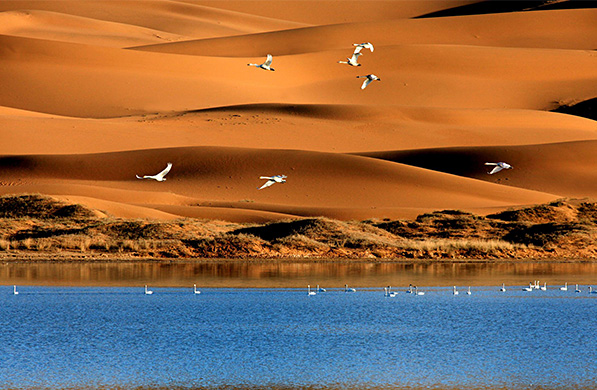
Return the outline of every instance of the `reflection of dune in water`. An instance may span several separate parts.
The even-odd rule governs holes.
[[[273,264],[254,262],[248,263],[231,261],[227,262],[196,262],[177,264],[151,263],[35,263],[31,264],[17,263],[6,263],[0,267],[0,284],[83,286],[142,286],[147,283],[160,287],[192,287],[194,283],[202,287],[304,287],[308,284],[331,288],[339,288],[347,284],[353,286],[379,288],[389,285],[398,287],[412,284],[422,286],[441,286],[464,285],[480,286],[523,285],[537,279],[547,282],[548,286],[561,285],[568,283],[590,284],[595,282],[597,264],[575,263],[473,263],[440,263],[430,264],[401,263],[325,262],[317,263],[297,262],[277,262]]]

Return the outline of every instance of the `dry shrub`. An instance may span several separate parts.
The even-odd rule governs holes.
[[[0,250],[6,251],[10,250],[11,246],[11,245],[10,241],[2,239],[0,239]]]

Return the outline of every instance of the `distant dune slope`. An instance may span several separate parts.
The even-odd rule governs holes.
[[[230,35],[251,33],[299,27],[305,25],[301,23],[259,16],[217,8],[191,4],[178,1],[162,0],[145,0],[141,1],[131,0],[118,1],[102,0],[58,0],[54,1],[42,0],[3,0],[0,4],[0,11],[17,11],[28,10],[49,11],[55,13],[63,14],[64,20],[75,20],[65,15],[76,16],[139,27],[196,38],[205,38]],[[50,31],[56,20],[49,24],[47,19],[38,19],[34,24],[40,31],[47,27]],[[70,25],[72,33],[76,33],[77,28],[86,28],[82,25]],[[103,26],[110,26],[107,22]]]
[[[500,146],[448,148],[369,153],[365,155],[382,159],[480,180],[508,185],[545,192],[554,193],[569,197],[588,197],[597,198],[597,141],[583,141],[549,144],[514,146]],[[504,161],[512,165],[515,169],[503,171],[493,175],[486,174],[492,167],[482,167],[485,162],[497,162]]]
[[[275,55],[299,54],[338,49],[346,47],[348,52],[352,42],[370,41],[379,46],[423,44],[535,48],[594,50],[597,33],[594,21],[597,17],[597,9],[584,10],[539,11],[535,12],[464,16],[446,18],[406,20],[402,19],[373,22],[315,26],[281,31],[150,45],[133,48],[139,50],[190,55],[238,57],[261,56],[269,52]]]
[[[392,46],[372,53],[362,61],[363,66],[381,77],[382,81],[362,91],[355,75],[369,73],[336,63],[347,52],[335,51],[276,57],[273,64],[277,72],[268,72],[245,65],[264,58],[234,58],[177,56],[7,36],[0,36],[0,70],[5,78],[0,86],[0,105],[62,115],[99,118],[157,112],[180,111],[250,103],[281,103],[399,105],[472,108],[519,108],[546,109],[561,101],[582,100],[593,96],[597,85],[597,55],[590,51],[431,45]]]

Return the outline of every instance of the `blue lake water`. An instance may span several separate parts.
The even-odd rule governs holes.
[[[500,294],[497,287],[474,287],[470,296],[462,287],[459,296],[453,296],[451,287],[425,288],[425,296],[407,295],[401,287],[397,297],[385,297],[382,289],[358,289],[354,294],[335,289],[309,297],[304,289],[244,289],[210,288],[195,296],[190,288],[153,288],[154,295],[144,295],[143,288],[121,287],[54,287],[24,286],[19,288],[19,295],[12,295],[12,286],[0,286],[0,389],[72,389],[227,388],[399,389],[438,388],[593,389],[597,387],[597,294],[589,295],[585,285],[581,293],[558,290],[523,292],[520,285]]]

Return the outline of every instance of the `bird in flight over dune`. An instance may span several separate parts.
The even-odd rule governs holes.
[[[139,179],[152,179],[161,182],[166,180],[165,176],[168,174],[172,167],[172,163],[168,163],[166,168],[157,174],[155,175],[146,175],[141,177],[141,176],[137,175],[135,176]]]
[[[268,187],[274,184],[275,183],[285,183],[286,181],[287,176],[285,175],[276,175],[269,177],[265,176],[261,176],[260,179],[267,179],[268,181],[260,187],[258,189],[260,190],[264,188]]]
[[[504,169],[513,169],[513,168],[510,164],[503,162],[499,162],[495,163],[491,162],[486,162],[485,165],[494,166],[494,168],[487,174],[494,174]]]
[[[361,87],[361,89],[365,89],[372,81],[381,81],[381,79],[375,75],[373,74],[368,74],[370,75],[362,76],[356,76],[356,78],[366,78]]]
[[[354,44],[352,45],[355,46],[356,46],[354,53],[358,53],[363,49],[370,49],[371,52],[375,51],[373,45],[369,42],[364,42],[366,43]]]
[[[362,55],[363,54],[356,51],[355,51],[352,56],[352,57],[347,58],[347,61],[338,61],[338,63],[345,64],[347,64],[351,66],[361,66],[361,64],[357,62],[360,55]]]
[[[249,66],[253,66],[266,70],[275,71],[275,69],[273,68],[271,68],[272,60],[273,62],[273,57],[271,54],[267,54],[267,58],[265,62],[261,64],[256,64],[250,63],[246,65]]]

